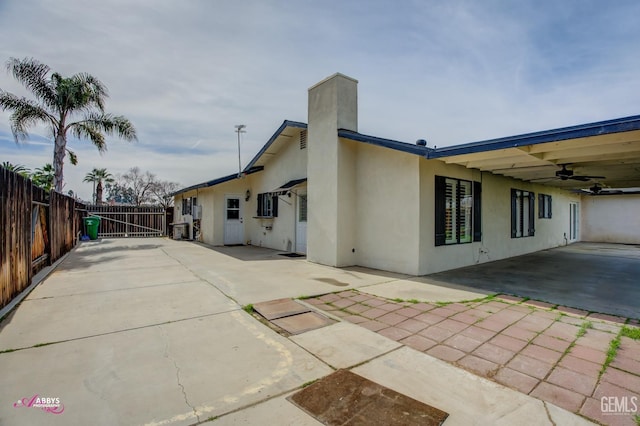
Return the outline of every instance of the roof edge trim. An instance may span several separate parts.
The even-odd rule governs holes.
[[[368,135],[366,135],[346,129],[338,129],[338,135],[339,137],[359,142],[366,143],[411,154],[422,156],[426,156],[433,149],[422,146],[394,140],[386,139]]]
[[[239,179],[238,172],[230,175],[225,176],[209,181],[187,187],[179,190],[170,195],[174,196],[194,190],[211,187],[217,185],[231,181],[235,179]],[[258,166],[248,170],[247,169],[243,170],[242,175],[244,176],[258,172],[263,170],[263,166]]]
[[[255,164],[266,151],[275,141],[286,128],[290,127],[294,128],[307,129],[307,124],[305,123],[287,120],[285,120],[282,124],[265,144],[260,150],[253,158],[244,169],[245,171],[249,170],[253,168]]]
[[[626,117],[548,130],[475,142],[435,149],[430,151],[427,158],[432,159],[501,149],[518,147],[559,141],[573,139],[625,132],[629,131],[640,130],[640,115]]]

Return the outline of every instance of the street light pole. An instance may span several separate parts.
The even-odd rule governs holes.
[[[246,131],[242,129],[246,128],[246,125],[242,124],[238,124],[240,125],[235,125],[237,135],[238,149],[238,178],[242,177],[241,176],[242,171],[241,166],[241,160],[240,141],[240,134],[242,133],[246,133]]]

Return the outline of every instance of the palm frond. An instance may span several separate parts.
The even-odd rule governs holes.
[[[79,139],[88,139],[96,146],[100,153],[106,152],[107,148],[105,139],[101,129],[91,122],[80,122],[76,123],[73,123],[69,126],[71,130],[73,135]]]
[[[111,114],[106,114],[90,113],[85,116],[83,120],[76,123],[69,124],[68,127],[74,128],[78,125],[89,125],[95,130],[103,132],[110,135],[115,135],[127,141],[137,141],[137,135],[136,130],[132,123],[126,118],[123,116],[115,116]]]
[[[56,96],[53,86],[47,76],[51,69],[48,66],[32,58],[28,58],[20,59],[11,57],[6,64],[7,70],[21,83],[46,105],[52,108],[55,104]]]
[[[51,128],[55,128],[57,123],[55,118],[49,114],[46,110],[34,101],[25,98],[21,98],[8,92],[0,91],[0,109],[13,111],[10,117],[11,127],[16,143],[29,139],[27,129],[38,122],[43,122]]]
[[[108,96],[108,91],[105,85],[99,80],[90,74],[84,73],[79,73],[69,78],[75,86],[82,88],[82,95],[86,103],[87,108],[97,107],[102,114],[104,111],[104,101]]]
[[[78,164],[78,160],[77,155],[76,153],[67,148],[65,148],[67,153],[69,156],[70,163],[73,165],[77,165]]]

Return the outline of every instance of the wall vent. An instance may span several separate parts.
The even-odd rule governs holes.
[[[300,148],[301,150],[306,148],[307,146],[307,130],[302,130],[300,134]]]

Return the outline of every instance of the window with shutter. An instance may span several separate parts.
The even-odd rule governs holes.
[[[257,197],[257,217],[271,218],[278,216],[278,196],[271,193],[260,193]]]
[[[515,189],[511,189],[511,238],[517,238],[534,236],[535,232],[535,217],[534,213],[535,209],[535,194],[531,192]]]
[[[538,217],[541,218],[551,219],[552,215],[551,209],[552,199],[551,195],[543,194],[538,194]]]
[[[481,240],[480,221],[480,182],[474,182],[452,178],[435,176],[435,246],[444,245],[466,243]],[[473,212],[477,209],[478,213]]]

